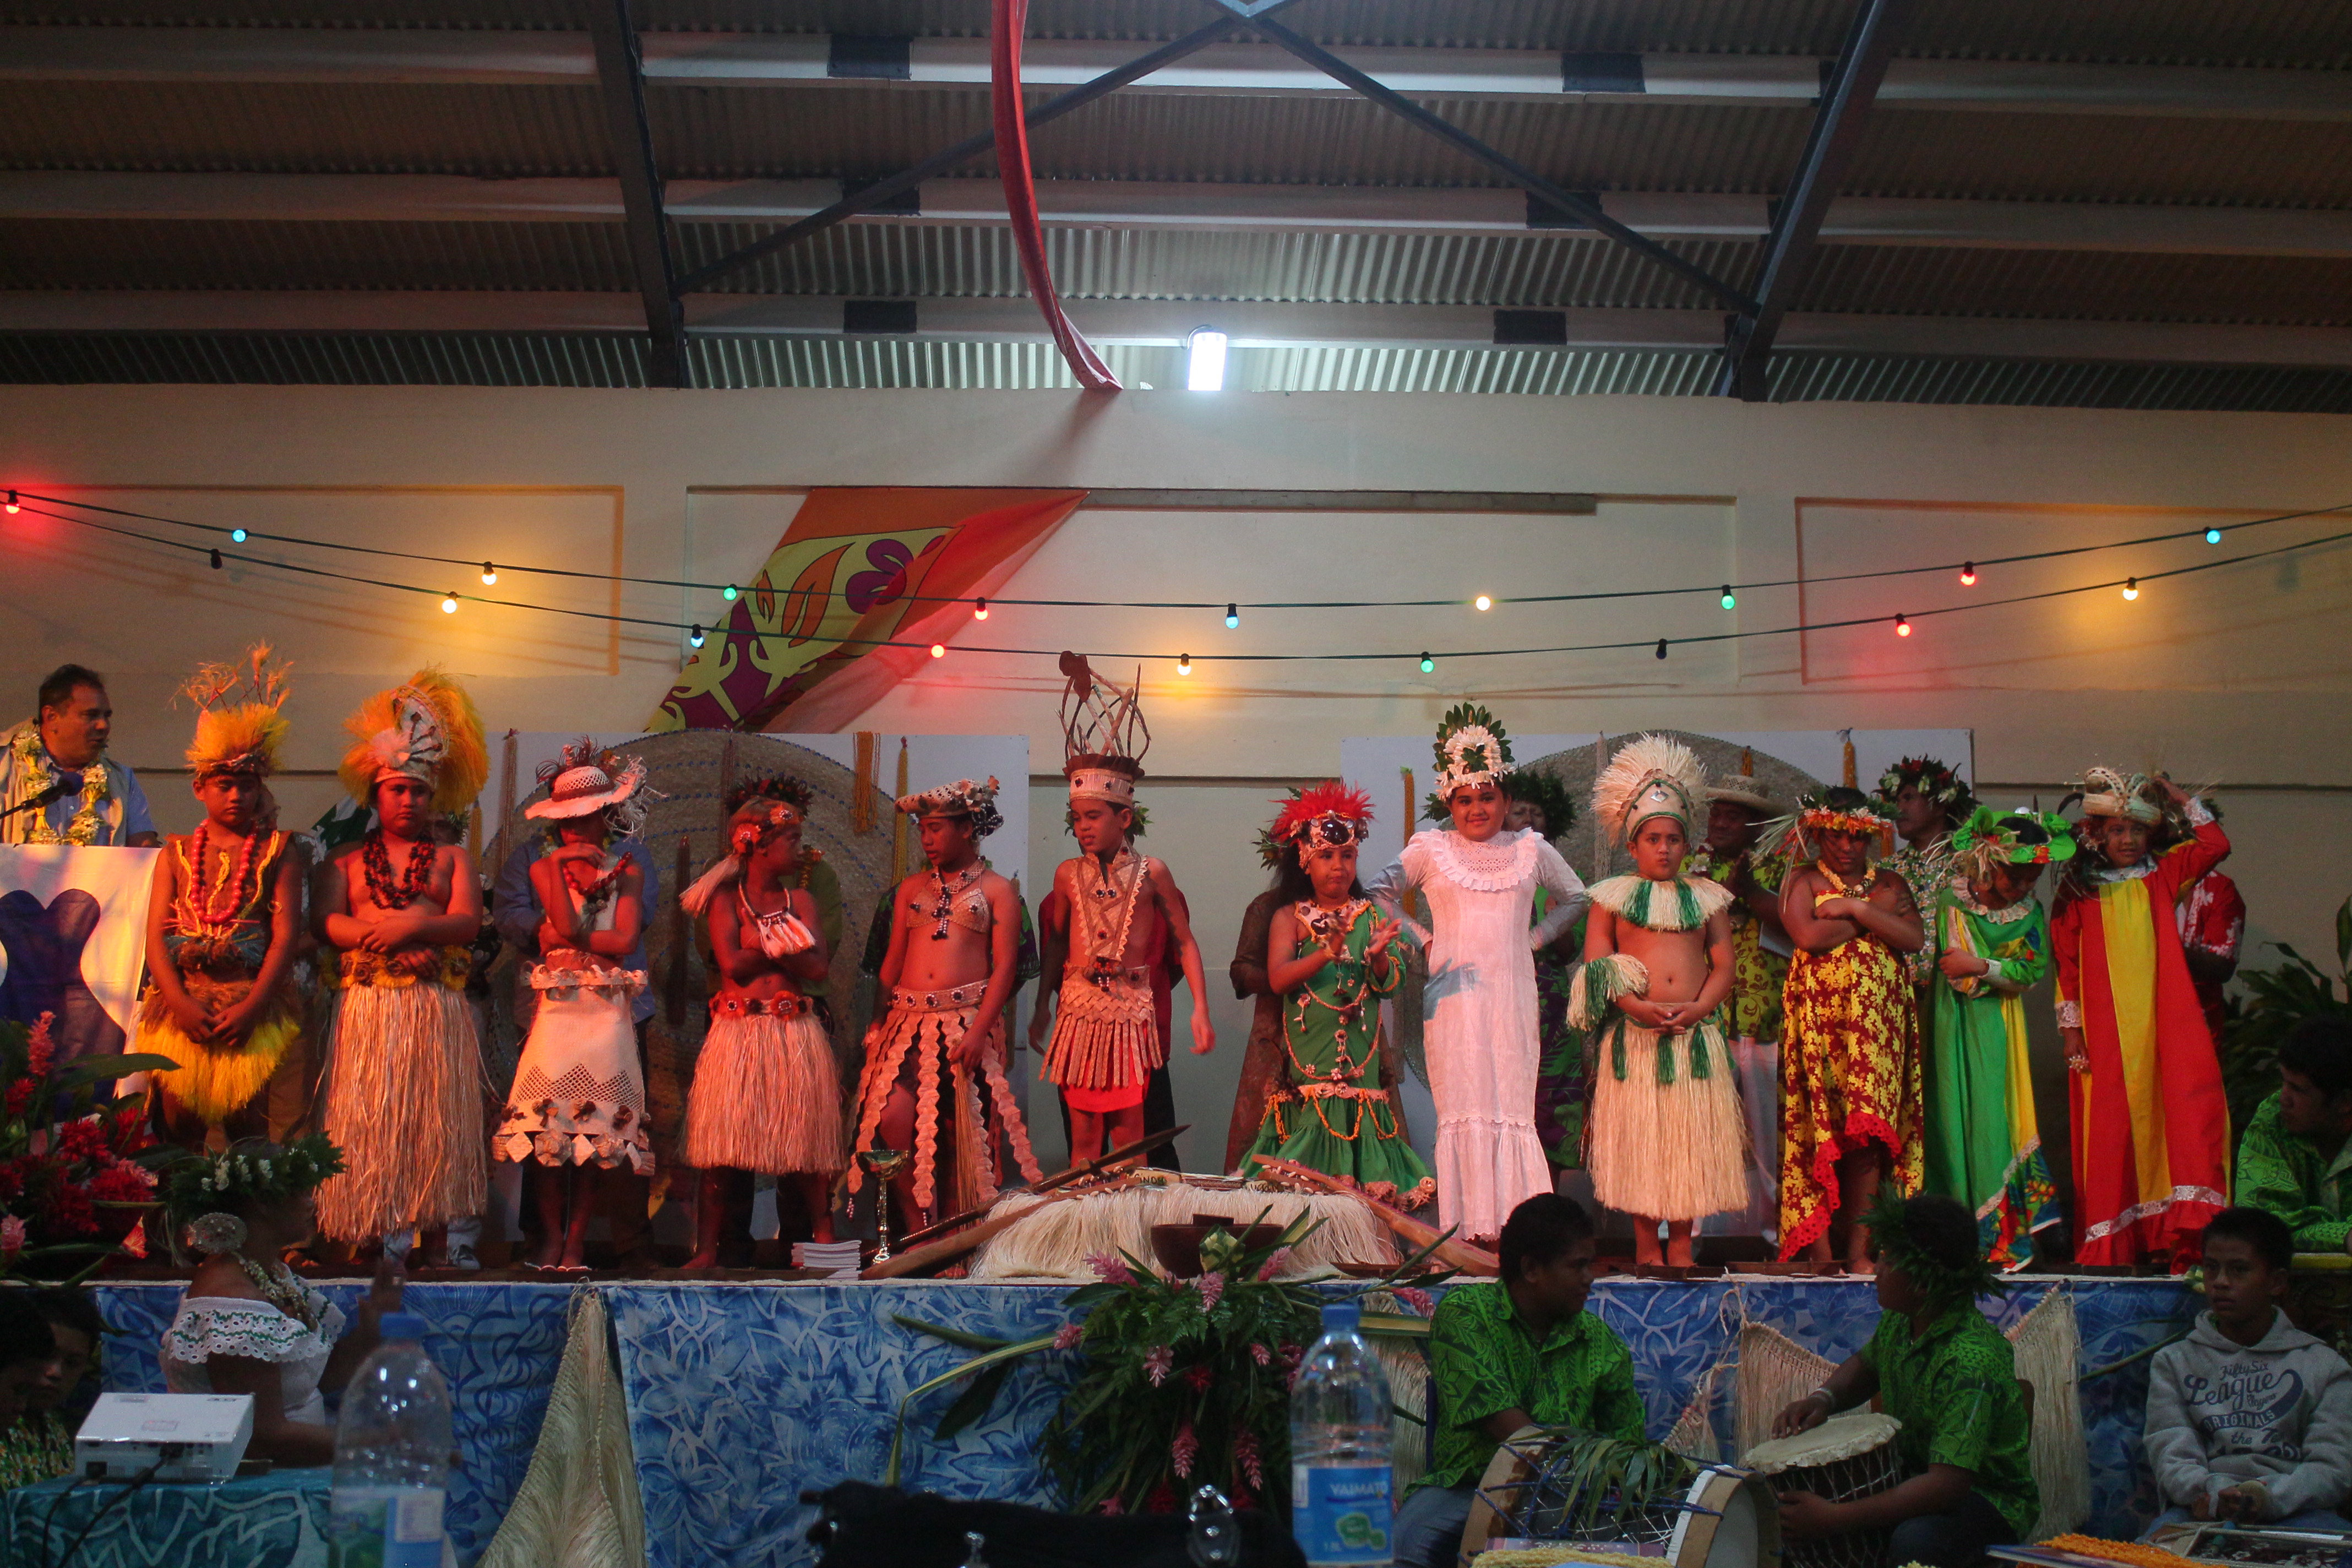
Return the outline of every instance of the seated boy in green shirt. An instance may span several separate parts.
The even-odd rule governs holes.
[[[1879,1255],[1875,1290],[1884,1311],[1870,1343],[1838,1367],[1821,1389],[1788,1406],[1775,1423],[1775,1436],[1791,1436],[1880,1394],[1884,1412],[1902,1424],[1896,1445],[1907,1477],[1889,1490],[1843,1503],[1798,1490],[1780,1494],[1783,1535],[1805,1539],[1864,1531],[1892,1531],[1882,1559],[1889,1567],[1917,1563],[1932,1568],[1971,1568],[1990,1546],[2024,1541],[2041,1507],[2029,1463],[2030,1424],[2009,1343],[1975,1306],[1977,1297],[1999,1290],[1999,1275],[1983,1258],[1975,1216],[1957,1199],[1933,1194],[1905,1199],[1885,1194],[1865,1222]]]
[[[2352,1024],[2340,1016],[2321,1014],[2303,1020],[2282,1040],[2277,1055],[2281,1088],[2260,1105],[2245,1128],[2239,1149],[2234,1185],[2234,1202],[2274,1214],[2288,1226],[2297,1252],[2342,1252],[2352,1248]]]
[[[1592,1221],[1580,1205],[1554,1194],[1540,1194],[1519,1204],[1506,1220],[1499,1240],[1501,1280],[1452,1288],[1435,1310],[1430,1338],[1433,1465],[1406,1498],[1394,1521],[1394,1562],[1402,1568],[1454,1568],[1480,1479],[1500,1443],[1527,1425],[1566,1426],[1632,1439],[1643,1436],[1645,1413],[1634,1384],[1630,1351],[1612,1330],[1585,1310],[1595,1251]]]

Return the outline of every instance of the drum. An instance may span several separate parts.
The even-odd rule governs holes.
[[[1893,1417],[1867,1411],[1855,1411],[1832,1417],[1807,1432],[1759,1444],[1742,1458],[1748,1468],[1769,1479],[1775,1493],[1805,1491],[1839,1503],[1870,1496],[1895,1487],[1903,1478],[1895,1440],[1901,1424]],[[1884,1553],[1888,1531],[1864,1531],[1786,1542],[1785,1562],[1791,1568],[1874,1568]]]
[[[1542,1552],[1555,1541],[1586,1547],[1652,1554],[1662,1545],[1661,1563],[1675,1568],[1773,1568],[1780,1560],[1780,1538],[1775,1497],[1759,1478],[1744,1469],[1705,1464],[1680,1495],[1628,1519],[1613,1521],[1601,1532],[1570,1533],[1562,1527],[1562,1489],[1550,1480],[1550,1458],[1559,1441],[1529,1427],[1498,1448],[1487,1469],[1465,1529],[1461,1552],[1473,1560],[1488,1550],[1532,1547]]]

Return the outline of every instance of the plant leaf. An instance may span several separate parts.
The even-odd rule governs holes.
[[[965,1348],[982,1352],[999,1349],[1013,1342],[1002,1338],[975,1334],[898,1313],[892,1313],[892,1320],[902,1327],[917,1331],[926,1333]]]
[[[971,1384],[942,1415],[935,1430],[937,1439],[943,1442],[950,1440],[966,1427],[984,1418],[1013,1367],[1012,1363],[1005,1362],[990,1368],[972,1380]]]

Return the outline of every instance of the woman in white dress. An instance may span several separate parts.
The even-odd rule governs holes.
[[[1580,879],[1541,833],[1504,827],[1510,803],[1498,782],[1513,766],[1503,727],[1481,706],[1460,704],[1447,713],[1436,738],[1438,787],[1453,826],[1417,833],[1367,890],[1385,916],[1402,921],[1428,952],[1423,1039],[1438,1121],[1434,1152],[1441,1225],[1491,1245],[1512,1209],[1528,1197],[1553,1190],[1551,1172],[1534,1125],[1539,1046],[1534,954],[1569,929],[1589,901]],[[1402,904],[1408,889],[1420,890],[1429,905],[1429,928],[1411,920]],[[1531,921],[1538,886],[1551,894],[1544,921]]]
[[[168,1211],[190,1247],[205,1255],[161,1342],[161,1363],[169,1391],[184,1394],[249,1394],[254,1399],[254,1433],[247,1453],[291,1467],[319,1466],[332,1462],[333,1438],[321,1390],[341,1388],[378,1341],[377,1320],[400,1307],[403,1282],[395,1257],[387,1250],[349,1333],[344,1313],[289,1270],[279,1254],[310,1240],[316,1230],[315,1189],[342,1166],[341,1152],[321,1134],[283,1147],[250,1140],[224,1153],[186,1162],[173,1175],[167,1192]]]
[[[529,972],[537,1004],[493,1148],[495,1160],[540,1164],[534,1178],[542,1237],[531,1267],[574,1271],[583,1268],[587,1228],[595,1205],[588,1169],[626,1167],[649,1177],[656,1163],[646,1129],[646,1096],[631,998],[646,984],[646,973],[621,967],[642,935],[642,873],[635,862],[607,847],[641,827],[648,801],[644,762],[622,758],[617,779],[592,762],[593,744],[583,739],[542,772],[551,795],[525,808],[527,816],[551,822],[553,843],[530,868],[533,891],[544,916],[537,937],[541,961]]]

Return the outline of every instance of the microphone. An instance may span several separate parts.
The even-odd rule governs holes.
[[[17,805],[0,812],[0,820],[27,812],[37,811],[69,793],[67,785],[61,781],[52,784]]]

